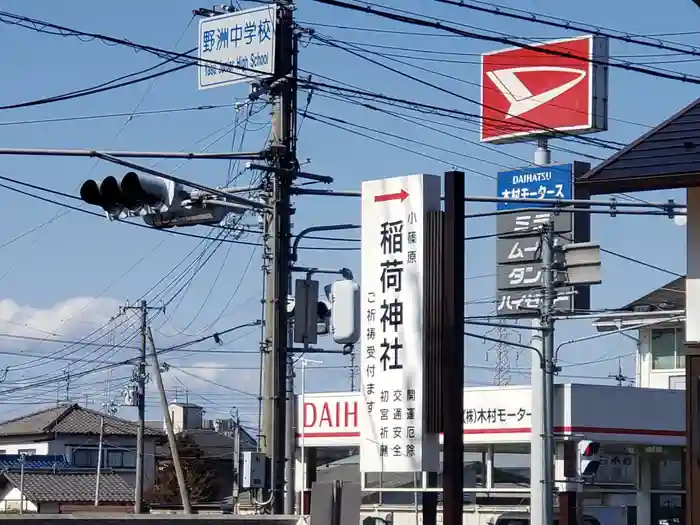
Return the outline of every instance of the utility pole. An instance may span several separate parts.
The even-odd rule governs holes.
[[[140,304],[141,318],[141,352],[138,364],[137,372],[138,418],[136,472],[136,486],[135,513],[139,515],[142,511],[143,497],[144,469],[144,444],[145,422],[145,396],[147,340],[147,319],[148,309],[146,300],[142,300]]]
[[[233,458],[233,476],[232,499],[232,511],[234,514],[238,514],[239,484],[239,478],[240,474],[239,469],[241,455],[240,444],[240,417],[238,408],[236,408],[235,417],[234,451]]]
[[[546,443],[545,436],[546,432],[544,411],[545,407],[544,382],[545,384],[544,372],[545,368],[543,359],[544,351],[544,345],[540,315],[532,318],[532,337],[530,346],[534,349],[531,358],[531,451],[530,464],[531,470],[530,499],[531,521],[532,525],[550,525],[552,521],[546,521],[545,509],[546,505],[545,480]],[[534,155],[534,165],[545,166],[551,164],[551,152],[546,139],[540,139]]]
[[[102,461],[103,451],[104,431],[104,427],[105,419],[103,414],[100,419],[100,429],[98,449],[97,467],[96,474],[95,494],[94,505],[95,507],[99,507],[100,497],[100,487],[101,477]]]
[[[164,387],[158,357],[150,326],[147,330],[147,336],[151,349],[152,365],[158,390],[161,407],[164,417],[168,441],[177,480],[180,495],[184,513],[188,515],[192,513],[184,472],[181,463],[171,416],[168,406],[167,398]]]
[[[120,309],[121,313],[131,310],[138,310],[141,317],[140,329],[141,341],[139,358],[134,375],[134,380],[137,386],[136,403],[138,410],[138,419],[136,453],[136,474],[134,514],[142,514],[143,500],[144,468],[144,445],[145,423],[145,388],[147,377],[147,354],[148,312],[151,310],[162,310],[162,307],[149,307],[146,300],[141,300],[138,306],[125,306]]]
[[[554,320],[554,300],[556,296],[554,254],[555,237],[553,220],[544,225],[541,244],[542,252],[544,293],[541,312],[541,321],[543,348],[544,380],[544,439],[545,443],[544,452],[544,525],[554,524],[554,456],[555,452],[554,431]]]
[[[272,210],[265,217],[265,261],[267,300],[264,364],[262,450],[267,456],[270,469],[270,488],[269,501],[273,513],[280,514],[284,511],[285,467],[286,388],[287,364],[287,294],[290,271],[289,257],[290,247],[291,187],[297,167],[295,147],[296,83],[296,47],[293,29],[293,1],[279,0],[276,31],[275,74],[270,89],[274,103],[272,134],[270,149],[274,171],[272,176],[267,178],[265,187]]]

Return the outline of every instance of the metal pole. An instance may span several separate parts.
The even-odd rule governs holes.
[[[306,508],[307,481],[306,477],[305,444],[305,391],[306,359],[302,358],[301,361],[301,393],[300,397],[301,411],[301,421],[299,424],[301,436],[300,451],[300,467],[302,471],[301,486],[302,492],[300,510],[300,515],[305,515],[309,513],[309,509]]]
[[[291,355],[288,354],[287,359],[286,414],[287,423],[286,428],[286,480],[285,503],[285,514],[290,515],[294,514],[296,488],[295,485],[295,465],[296,455],[295,453],[296,443],[295,405],[294,400],[294,364]],[[293,336],[291,323],[289,323],[288,338],[288,348],[293,347]]]
[[[542,334],[542,323],[540,318],[536,318],[532,320],[533,334],[530,345],[533,350],[531,354],[531,452],[530,462],[531,466],[530,489],[530,512],[532,525],[546,525],[551,524],[545,513],[545,481],[546,443],[545,438],[546,430],[545,423],[547,407],[545,401],[545,385],[544,362],[542,358],[544,354],[544,340]],[[534,164],[543,166],[551,163],[551,156],[546,139],[539,139],[534,157]]]
[[[184,513],[187,514],[192,514],[190,502],[184,474],[182,467],[170,413],[161,374],[159,362],[151,330],[147,327],[147,335],[151,351],[152,366],[158,390],[161,407],[164,417],[168,442],[171,453]]]
[[[22,514],[24,513],[24,468],[25,456],[20,454],[20,488],[19,486],[20,494],[20,508],[19,513]]]
[[[531,351],[531,455],[530,460],[531,470],[530,493],[530,509],[532,525],[543,525],[547,524],[544,514],[544,485],[545,475],[544,471],[545,455],[545,417],[544,412],[546,412],[544,391],[545,387],[544,368],[544,363],[542,358],[544,346],[541,332],[542,324],[540,318],[533,318],[532,323],[533,334],[530,345],[539,351]]]
[[[240,446],[240,421],[239,410],[236,408],[236,420],[233,462],[233,476],[232,499],[232,512],[237,515],[238,511],[239,485],[239,475],[240,477],[239,469],[241,453]]]
[[[101,416],[100,421],[100,429],[98,449],[97,468],[96,472],[95,495],[94,506],[99,508],[100,494],[101,470],[102,464],[103,447],[104,433],[104,426],[105,420],[104,416]]]
[[[134,514],[142,514],[143,496],[144,470],[144,443],[145,421],[145,393],[147,338],[147,319],[148,309],[146,300],[140,301],[141,323],[141,352],[137,368],[137,395],[138,417],[137,439],[136,450],[137,454],[136,461],[136,480]]]
[[[270,198],[271,212],[266,219],[267,290],[269,291],[268,308],[266,319],[266,350],[264,356],[264,372],[263,449],[269,461],[271,485],[270,501],[273,513],[280,514],[284,512],[286,411],[284,406],[287,377],[287,286],[290,269],[289,261],[290,247],[291,186],[297,166],[294,145],[295,115],[296,111],[295,52],[293,29],[293,2],[279,2],[276,36],[275,78],[284,80],[277,81],[274,93],[274,107],[271,146],[274,157],[275,172],[268,180],[266,189]]]
[[[544,452],[544,507],[545,525],[550,525],[554,523],[554,457],[555,450],[554,433],[554,321],[552,317],[554,300],[556,293],[554,275],[554,229],[553,224],[551,220],[544,228],[542,239],[542,250],[544,295],[542,305],[541,318],[542,328],[544,372],[544,439],[545,443]]]

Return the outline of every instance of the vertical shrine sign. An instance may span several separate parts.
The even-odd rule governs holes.
[[[425,227],[428,212],[440,210],[441,178],[437,176],[420,174],[366,182],[362,183],[362,228],[361,233],[362,279],[362,308],[361,367],[362,401],[360,407],[361,459],[360,472],[418,472],[439,470],[439,435],[423,435],[423,306]]]

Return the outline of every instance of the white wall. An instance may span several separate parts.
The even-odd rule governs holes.
[[[5,490],[0,496],[0,513],[5,512],[18,512],[21,504],[21,494],[18,488],[10,487],[9,490]],[[30,501],[24,500],[24,511],[27,512],[33,513],[37,512],[37,506]]]
[[[638,369],[637,386],[642,388],[675,389],[685,389],[684,383],[685,369],[677,369],[655,370],[652,365],[651,342],[651,328],[639,329],[639,340],[640,338],[638,357]]]
[[[40,455],[55,454],[63,454],[63,452],[54,452],[52,449],[52,442],[20,443],[6,443],[0,442],[0,451],[5,454],[14,455],[18,454],[22,451],[30,450],[34,450],[34,454]]]

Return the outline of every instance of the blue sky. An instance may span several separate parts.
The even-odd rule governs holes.
[[[0,361],[10,368],[4,385],[9,388],[91,369],[100,361],[135,357],[136,349],[73,348],[6,337],[8,333],[32,337],[76,339],[102,327],[124,302],[139,298],[193,250],[193,254],[147,298],[155,305],[169,299],[187,279],[172,283],[200,253],[199,240],[108,222],[1,189],[0,200],[2,220],[0,270],[0,351],[44,355],[55,351],[83,361],[34,361],[5,355]],[[231,106],[248,95],[246,85],[198,91],[195,69],[187,69],[149,82],[71,101],[6,111],[0,117],[0,144],[4,147],[198,151],[220,138],[208,151],[261,150],[268,135],[269,108],[260,108],[243,134],[240,124],[246,113]],[[440,133],[314,93],[309,111],[437,146],[437,150],[386,136],[382,139],[436,158],[431,159],[306,119],[299,136],[299,156],[308,171],[334,176],[336,189],[359,190],[361,181],[411,173],[440,173],[455,166],[485,173],[467,175],[468,195],[494,196],[497,188],[491,177],[504,168],[525,167],[532,157],[532,144],[480,148],[474,123],[457,130],[438,123],[456,123],[435,117]],[[158,58],[118,46],[43,34],[0,23],[4,39],[2,105],[16,103],[88,87],[156,64]],[[381,61],[469,97],[479,99],[479,54],[500,46],[440,33],[424,36],[394,33],[426,31],[302,0],[298,5],[297,22],[333,39],[365,45],[396,46],[400,51],[381,49],[417,69],[374,55]],[[158,346],[166,346],[260,318],[260,251],[248,245],[223,244],[153,325]],[[170,388],[205,406],[210,417],[226,417],[235,406],[252,427],[257,419],[259,329],[248,327],[226,337],[224,347],[202,342],[197,353],[176,352],[164,359],[174,368],[165,376]],[[188,1],[121,2],[101,11],[91,2],[77,0],[67,3],[2,2],[6,11],[181,52],[197,44],[197,24],[190,11],[202,5]],[[630,0],[564,3],[547,0],[521,0],[500,4],[644,35],[695,32],[700,13],[691,0],[640,6]],[[609,131],[597,136],[626,144],[694,99],[698,90],[693,85],[610,69]],[[472,112],[479,107],[389,72],[337,49],[311,44],[301,49],[300,68],[376,92]],[[684,228],[663,217],[593,217],[593,238],[604,247],[675,272],[684,272]],[[75,194],[84,179],[122,173],[117,167],[89,159],[1,156],[0,175]],[[20,414],[67,395],[100,406],[110,385],[112,395],[129,379],[130,369],[119,367],[111,375],[97,374],[6,394],[0,417]],[[634,376],[633,341],[615,336],[567,347],[562,356],[565,380],[608,383],[620,356],[624,373]],[[618,307],[671,280],[674,276],[606,255],[604,259],[604,283],[593,291],[594,308]],[[577,34],[424,1],[387,1],[383,3],[480,29],[538,39]],[[359,222],[359,202],[354,199],[303,197],[296,200],[295,232],[309,225]],[[494,297],[494,240],[479,240],[467,245],[467,302]],[[358,243],[308,241],[300,258],[299,264],[359,270]],[[206,185],[222,185],[241,169],[224,161],[160,161],[157,166]],[[689,57],[658,56],[662,51],[612,41],[611,54],[639,64],[683,59],[682,63],[650,64],[695,75],[700,69]],[[306,378],[310,390],[348,390],[347,358],[329,357]],[[489,343],[467,340],[468,384],[490,384],[495,357]],[[134,320],[124,315],[113,322],[117,333],[98,332],[89,341],[117,344],[134,337]],[[554,141],[552,145],[576,150],[580,155],[554,151],[554,161],[588,160],[583,155],[605,158],[611,151]],[[528,382],[529,356],[510,351],[512,383]],[[592,333],[589,323],[560,322],[558,342]],[[135,116],[29,124],[29,120],[135,112]],[[468,236],[494,232],[495,218],[468,220]],[[137,115],[143,111],[227,104],[221,109]],[[685,199],[683,191],[636,195],[648,200]],[[468,315],[490,314],[494,304],[469,304]],[[159,416],[154,388],[150,386],[149,417]],[[692,45],[698,33],[662,37]],[[415,48],[432,51],[431,60],[405,58],[428,55],[409,50]],[[469,211],[490,211],[496,206],[468,204]],[[256,217],[244,218],[248,230],[258,228]],[[245,233],[240,240],[255,243],[257,234]],[[237,183],[250,181],[250,173],[243,172]],[[198,228],[187,231],[207,235],[208,229]],[[132,409],[122,409],[121,415],[133,418]]]

